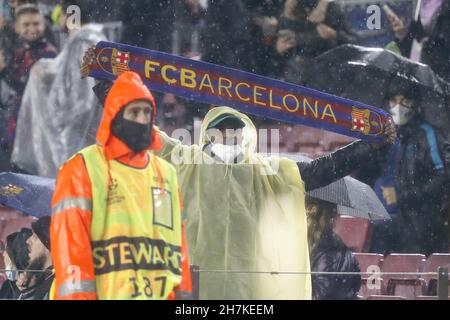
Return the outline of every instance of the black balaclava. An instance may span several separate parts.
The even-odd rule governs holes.
[[[153,125],[151,120],[149,124],[141,124],[133,121],[127,120],[123,117],[125,108],[123,108],[116,116],[113,121],[111,127],[111,133],[127,145],[133,152],[138,153],[146,149],[151,145],[152,141],[151,134]]]

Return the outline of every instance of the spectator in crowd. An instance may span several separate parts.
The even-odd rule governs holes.
[[[49,216],[45,216],[32,223],[32,235],[27,239],[26,243],[29,253],[28,269],[39,271],[32,273],[31,271],[33,280],[32,284],[22,291],[19,300],[48,300],[51,286],[54,278],[53,265],[50,250],[50,225],[51,219]]]
[[[306,202],[306,210],[308,229],[308,239],[311,261],[311,272],[360,272],[359,263],[350,250],[333,230],[334,220],[337,216],[337,205],[317,199],[307,197]],[[355,300],[361,284],[361,275],[334,275],[312,274],[312,292],[313,300]]]
[[[4,14],[6,15],[4,26],[0,28],[0,48],[4,49],[7,54],[13,50],[17,46],[17,42],[21,42],[16,32],[15,27],[15,13],[18,8],[26,4],[37,6],[40,10],[43,15],[45,15],[41,8],[41,1],[35,0],[14,0],[12,1],[8,1],[7,6],[4,10]],[[45,16],[44,21],[44,36],[48,42],[55,46],[56,44],[55,36],[53,32],[51,27],[51,23],[50,19]],[[9,55],[6,56],[8,61],[13,58]]]
[[[374,244],[378,251],[387,252],[421,253],[428,255],[435,252],[448,252],[448,219],[447,215],[449,192],[449,182],[446,174],[449,158],[448,150],[444,148],[440,137],[431,126],[424,120],[421,106],[419,90],[412,85],[398,80],[391,86],[387,95],[389,102],[389,108],[398,129],[399,141],[387,155],[380,155],[372,159],[371,163],[379,163],[379,169],[373,166],[364,170],[366,174],[360,174],[359,178],[367,181],[367,177],[378,175],[384,171],[382,178],[376,181],[375,186],[390,211],[396,213],[391,226],[385,224],[375,229],[374,240],[382,242]],[[392,166],[389,170],[394,171],[390,174],[386,170],[387,165]],[[387,247],[383,248],[379,247],[384,243]],[[390,180],[389,175],[393,176]]]
[[[3,148],[2,153],[5,153],[5,164],[9,163],[9,157],[13,143],[17,117],[19,110],[21,97],[28,79],[31,68],[40,58],[54,58],[57,54],[56,48],[48,42],[44,35],[45,25],[44,17],[37,6],[32,4],[26,4],[16,8],[14,26],[17,37],[14,48],[0,49],[0,89],[2,93],[0,100],[2,107],[1,113],[4,115],[0,120],[0,124],[3,140]],[[11,57],[7,65],[7,57]],[[8,49],[12,52],[4,52]]]
[[[245,0],[244,4],[246,8],[248,16],[248,24],[245,31],[249,33],[249,41],[246,45],[247,49],[246,50],[248,57],[246,60],[245,70],[254,73],[264,75],[269,75],[273,73],[272,71],[273,67],[271,63],[268,63],[267,58],[270,54],[274,45],[277,36],[278,18],[280,15],[284,2],[283,0],[267,0],[259,1],[251,0],[249,1]]]
[[[23,290],[26,290],[29,285],[31,278],[29,273],[22,271],[28,269],[29,263],[29,251],[26,243],[33,233],[29,228],[24,228],[20,231],[9,235],[6,240],[7,241],[6,248],[3,254],[5,264],[7,279],[3,284],[0,290],[0,299],[6,299],[17,300]]]
[[[252,43],[252,35],[248,32],[249,20],[249,15],[244,5],[242,0],[214,0],[209,3],[205,19],[205,27],[201,36],[201,40],[202,60],[213,63],[245,70],[250,63],[251,53],[249,49],[248,43]],[[250,50],[257,50],[257,48],[250,48]]]
[[[80,79],[81,61],[84,51],[89,47],[105,39],[102,26],[91,22],[89,14],[81,14],[81,26],[69,24],[70,30],[69,39],[61,53],[54,59],[42,59],[33,67],[30,78],[25,90],[18,119],[18,123],[11,161],[24,171],[42,176],[55,177],[59,166],[77,151],[95,141],[95,132],[101,117],[102,109],[97,107],[97,101],[91,89],[94,84],[93,79]],[[79,4],[81,12],[88,12],[90,2],[81,0],[63,0],[62,11],[67,21],[67,8],[75,3]]]
[[[192,131],[194,118],[199,115],[195,105],[191,102],[180,99],[175,96],[171,94],[165,94],[161,102],[161,107],[157,111],[157,121],[161,127],[163,127],[171,133],[174,130],[181,128]]]
[[[200,54],[200,36],[201,30],[204,26],[204,18],[206,11],[201,5],[199,0],[184,0],[175,2],[175,28],[172,51],[176,54],[194,58],[199,58]]]
[[[417,21],[413,21],[408,28],[399,17],[394,14],[388,15],[389,20],[395,34],[395,42],[388,47],[405,57],[410,57],[412,48],[413,40],[417,40],[422,44],[421,61],[429,66],[439,75],[450,82],[450,59],[448,58],[450,50],[450,30],[448,22],[450,19],[450,1],[444,0],[422,0],[421,5],[420,16]]]
[[[272,60],[278,72],[272,76],[283,78],[291,82],[299,82],[300,72],[302,65],[309,63],[311,59],[335,47],[343,44],[356,42],[356,35],[352,33],[340,8],[334,1],[320,0],[286,0],[278,25],[278,36],[272,54]],[[285,71],[290,74],[284,75]]]
[[[20,104],[20,97],[16,91],[3,79],[0,76],[0,171],[9,171],[10,169],[11,139],[12,140],[11,134],[11,130],[8,130],[8,124],[10,123],[11,115],[13,115]],[[6,60],[0,49],[0,69],[4,66],[6,66]]]
[[[37,6],[29,4],[18,7],[15,11],[15,31],[19,40],[16,47],[12,51],[12,58],[9,65],[0,65],[0,76],[21,95],[23,92],[28,79],[31,68],[40,58],[54,58],[57,54],[57,49],[47,41],[44,35],[45,25],[44,17]],[[0,55],[5,54],[0,51]]]
[[[128,44],[155,50],[167,52],[171,52],[173,26],[174,24],[174,0],[159,0],[155,1],[141,0],[136,0],[132,1],[121,1],[122,5],[120,10],[123,27],[122,42]]]

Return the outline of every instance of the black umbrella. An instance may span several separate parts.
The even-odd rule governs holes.
[[[346,215],[373,220],[390,220],[391,218],[376,194],[370,186],[362,182],[351,177],[346,177],[324,187],[306,192],[309,196],[332,203],[337,204],[338,213],[342,215]],[[308,162],[313,161],[308,157],[296,154],[279,154],[294,161],[299,162]]]
[[[403,84],[409,87],[420,96],[419,102],[423,110],[426,120],[431,124],[437,127],[444,127],[450,120],[450,113],[446,106],[446,102],[450,96],[450,85],[434,73],[429,66],[418,63],[387,50],[378,48],[369,48],[351,45],[343,45],[327,52],[315,58],[313,63],[307,66],[302,77],[302,84],[309,87],[378,107],[385,108],[387,104],[387,94],[393,85]]]

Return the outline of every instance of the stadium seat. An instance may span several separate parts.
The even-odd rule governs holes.
[[[367,300],[407,300],[407,298],[403,296],[399,296],[385,295],[372,295],[368,297]]]
[[[366,219],[356,218],[348,216],[339,216],[336,220],[334,230],[341,238],[348,247],[354,252],[366,252],[369,250],[373,227],[370,221]]]
[[[450,268],[450,254],[435,253],[429,256],[425,263],[423,267],[423,272],[437,272],[439,267],[446,267]],[[423,275],[422,277],[426,283],[426,290],[422,293],[427,296],[437,296],[437,275]],[[450,291],[450,284],[449,289]]]
[[[357,260],[358,260],[361,272],[371,272],[371,266],[376,266],[381,269],[382,264],[383,260],[383,254],[365,253],[353,253]],[[366,299],[369,295],[381,295],[381,284],[382,280],[380,275],[380,286],[374,289],[371,285],[367,286],[367,282],[370,275],[362,274],[361,277],[361,286],[360,290],[358,294],[362,299]]]
[[[355,140],[349,137],[342,135],[330,132],[328,132],[324,131],[324,133],[322,137],[321,143],[324,147],[326,151],[331,152],[332,152],[350,143]]]
[[[12,219],[19,218],[23,217],[23,214],[21,212],[11,209],[5,207],[1,205],[0,206],[0,220],[7,220]]]
[[[298,137],[296,139],[294,136],[295,134],[292,126],[284,125],[280,125],[282,126],[272,126],[267,128],[268,130],[277,129],[279,130],[279,139],[280,145],[281,145],[289,151],[287,152],[293,152],[294,146],[294,145],[298,140],[297,141]]]
[[[320,144],[316,143],[296,143],[294,146],[294,152],[298,152],[303,154],[307,154],[309,157],[314,159],[321,155],[325,152],[323,147]]]
[[[300,125],[292,126],[289,136],[290,141],[289,142],[292,148],[291,152],[298,152],[302,153],[307,154],[312,158],[316,158],[316,156],[322,154],[324,151],[324,147],[321,142],[324,131],[313,128],[307,127]]]
[[[382,294],[403,296],[409,299],[413,299],[421,294],[425,285],[425,282],[420,275],[415,275],[403,274],[395,275],[383,274],[382,290]],[[407,273],[416,273],[421,271],[425,261],[425,256],[421,254],[390,254],[385,258],[381,269],[382,273],[396,272]]]

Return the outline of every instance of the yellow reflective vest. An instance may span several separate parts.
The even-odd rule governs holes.
[[[81,150],[92,186],[93,212],[91,230],[92,254],[94,262],[97,299],[166,299],[171,292],[181,281],[181,251],[182,239],[180,205],[176,172],[171,164],[151,154],[149,163],[146,168],[140,169],[128,166],[115,160],[107,161],[99,145],[94,145]]]

